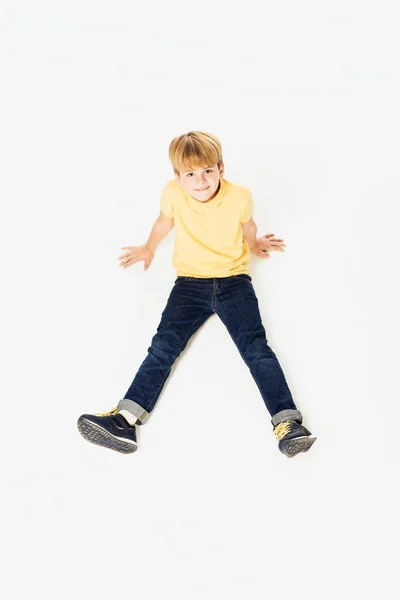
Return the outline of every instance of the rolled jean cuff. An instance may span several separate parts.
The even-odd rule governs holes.
[[[134,401],[126,398],[120,400],[117,407],[118,410],[126,410],[134,415],[139,420],[140,424],[146,423],[150,416],[150,413],[145,410],[144,408]]]
[[[291,420],[296,420],[301,424],[303,419],[300,410],[285,409],[277,413],[272,417],[271,422],[274,427],[279,423],[284,421]]]

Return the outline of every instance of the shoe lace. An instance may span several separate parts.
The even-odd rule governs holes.
[[[279,441],[290,431],[291,425],[290,421],[283,421],[285,422],[280,422],[274,429],[273,431],[278,441]]]
[[[96,416],[109,416],[113,414],[117,414],[118,412],[118,408],[116,407],[107,412],[103,413],[96,413]]]

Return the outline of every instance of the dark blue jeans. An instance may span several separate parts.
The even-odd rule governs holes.
[[[272,417],[271,421],[274,426],[280,422],[290,419],[295,419],[302,423],[302,415],[295,405],[277,357],[268,345],[251,276],[247,274],[240,274],[227,277],[217,278],[178,277],[175,281],[155,335],[152,339],[148,352],[124,398],[118,402],[118,410],[125,409],[135,415],[141,424],[146,422],[157,401],[174,362],[186,346],[190,338],[210,316],[216,313],[223,322],[255,380],[268,411]]]

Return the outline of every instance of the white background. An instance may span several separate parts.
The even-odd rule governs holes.
[[[317,599],[395,597],[398,534],[398,470],[399,398],[398,239],[400,99],[399,44],[400,11],[395,2],[318,1],[152,2],[70,0],[66,2],[2,2],[0,28],[2,350],[1,533],[4,598],[120,598],[201,600]],[[305,424],[318,439],[309,452],[290,459],[279,453],[268,413],[256,385],[217,314],[200,328],[175,364],[150,420],[140,431],[138,452],[128,456],[85,442],[75,425],[80,413],[110,411],[125,394],[147,351],[176,276],[171,263],[174,229],[161,244],[147,273],[140,262],[127,270],[119,269],[120,246],[144,244],[159,213],[160,190],[173,175],[167,148],[173,138],[192,129],[213,132],[222,142],[226,179],[252,189],[258,234],[274,233],[288,244],[285,253],[272,253],[270,261],[252,256],[251,272],[269,342],[278,357]]]

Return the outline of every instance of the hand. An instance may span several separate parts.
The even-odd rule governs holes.
[[[146,271],[150,265],[154,257],[154,252],[152,252],[146,248],[146,245],[141,245],[136,247],[132,246],[121,247],[121,249],[128,249],[129,251],[117,258],[121,261],[120,266],[124,269],[135,263],[144,260],[144,270]]]
[[[275,234],[271,233],[257,238],[256,244],[252,247],[250,249],[251,252],[263,258],[270,258],[269,251],[279,251],[284,252],[284,247],[286,247],[286,244],[284,244],[282,239],[273,237]]]

